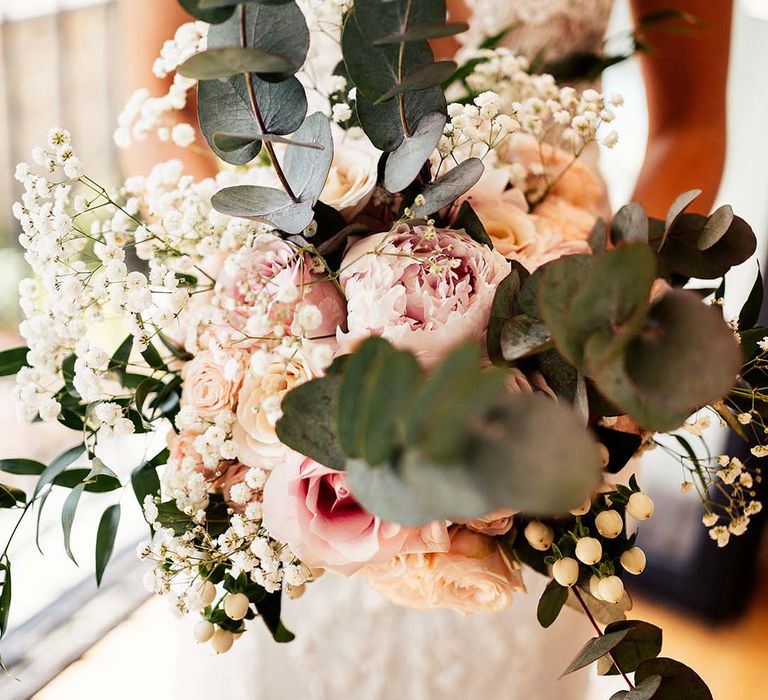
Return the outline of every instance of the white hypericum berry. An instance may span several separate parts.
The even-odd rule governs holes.
[[[610,454],[608,448],[602,443],[598,443],[597,446],[601,461],[601,466],[604,468],[608,466],[610,459]]]
[[[224,610],[228,617],[233,620],[241,620],[245,617],[249,610],[250,602],[247,596],[241,593],[235,593],[227,596],[224,601]]]
[[[234,635],[230,631],[219,628],[217,628],[212,636],[210,641],[214,651],[218,654],[227,653],[231,648],[234,641]]]
[[[595,598],[599,600],[603,600],[602,596],[599,590],[599,586],[601,579],[596,575],[591,575],[589,582],[589,586],[590,594]]]
[[[554,534],[551,528],[538,521],[530,521],[527,525],[524,531],[525,538],[531,546],[538,551],[547,551],[551,546],[554,539]]]
[[[587,514],[590,510],[592,506],[592,502],[590,498],[588,498],[577,507],[570,510],[570,514],[577,516],[581,516]]]
[[[642,573],[646,566],[646,556],[643,550],[638,547],[634,547],[624,552],[623,552],[620,558],[620,562],[623,568],[630,574],[638,575]]]
[[[570,557],[566,557],[554,563],[552,571],[554,577],[558,584],[565,587],[571,587],[577,582],[579,574],[579,565],[577,561]]]
[[[200,620],[194,625],[193,636],[196,642],[201,643],[207,642],[214,636],[215,628],[213,624],[206,620]]]
[[[601,579],[599,586],[599,591],[602,598],[609,603],[617,603],[624,597],[624,587],[623,583],[619,577],[614,575]]]
[[[578,559],[585,564],[590,565],[596,564],[602,557],[602,545],[597,539],[590,537],[583,537],[577,543],[575,553]]]
[[[627,506],[627,512],[633,517],[638,520],[649,520],[653,515],[655,506],[653,500],[646,494],[642,492],[635,492],[630,497]]]
[[[619,512],[615,510],[606,510],[599,513],[595,520],[595,524],[598,531],[602,536],[608,539],[613,539],[619,536],[623,529],[623,520]]]
[[[212,604],[216,597],[216,588],[212,582],[205,580],[200,587],[200,601],[203,607],[206,607]]]

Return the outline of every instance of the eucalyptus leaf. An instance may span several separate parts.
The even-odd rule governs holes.
[[[96,547],[96,558],[95,571],[97,586],[100,586],[104,572],[113,552],[115,539],[120,520],[121,509],[119,504],[114,504],[105,510],[100,520],[97,532]]]
[[[657,691],[661,685],[662,679],[660,675],[653,675],[646,678],[642,681],[636,684],[634,688],[630,691],[623,690],[616,693],[612,696],[610,700],[650,700],[655,697]]]
[[[200,80],[209,80],[229,77],[239,73],[281,74],[291,69],[291,65],[284,57],[255,48],[227,47],[207,49],[190,57],[178,67],[177,72],[185,77]]]
[[[469,29],[469,25],[465,22],[459,21],[460,22],[425,24],[409,28],[404,32],[398,32],[376,39],[372,42],[374,46],[382,46],[390,44],[399,44],[405,42],[421,41],[430,40],[451,36],[465,32]]]
[[[672,228],[678,219],[689,206],[702,194],[702,190],[698,189],[694,189],[685,192],[678,196],[671,206],[668,212],[665,223],[665,231],[663,236],[659,245],[659,251],[663,246]]]
[[[557,581],[553,579],[549,583],[542,594],[537,607],[537,618],[540,625],[544,628],[550,627],[558,617],[562,609],[568,598],[568,589],[560,585]]]
[[[763,278],[760,270],[758,269],[754,284],[741,310],[738,321],[739,331],[751,329],[758,322],[763,305],[764,297]]]
[[[83,482],[72,489],[65,501],[62,510],[61,519],[65,550],[69,558],[77,565],[77,563],[71,550],[71,532],[75,516],[79,501],[85,487],[85,483]]]
[[[579,653],[560,676],[561,678],[572,673],[588,666],[607,654],[621,642],[628,635],[628,630],[621,630],[596,637],[587,642]]]
[[[648,243],[649,228],[648,217],[644,208],[639,203],[631,203],[620,208],[614,217],[611,223],[611,241],[616,245],[638,242],[643,243]]]
[[[500,340],[501,355],[507,362],[512,362],[526,356],[540,352],[549,346],[551,339],[551,333],[549,329],[543,322],[525,315],[521,314],[505,322],[502,328]]]
[[[230,216],[255,220],[270,224],[276,228],[291,234],[300,234],[313,220],[313,211],[311,202],[294,202],[284,191],[266,187],[249,185],[238,185],[222,189],[213,196],[211,201],[213,206],[218,212]]]
[[[426,64],[414,69],[400,80],[391,88],[374,101],[376,105],[389,100],[407,91],[420,90],[439,86],[455,72],[457,65],[454,61],[438,61],[438,62]]]
[[[51,483],[63,472],[81,455],[85,452],[85,444],[79,444],[67,450],[56,457],[41,474],[33,493],[33,499],[40,493],[45,486]]]
[[[703,251],[710,248],[719,241],[728,230],[733,222],[734,218],[734,213],[732,207],[726,204],[718,208],[709,218],[702,231],[697,243],[698,249]]]
[[[468,201],[463,201],[453,224],[454,230],[463,230],[475,241],[493,249],[493,243],[480,219]]]
[[[205,0],[179,0],[180,5],[191,15],[197,19],[210,24],[214,24],[222,22],[228,19],[233,13],[235,9],[235,3],[228,0],[229,5],[211,5]]]
[[[615,664],[611,664],[609,674],[618,673],[616,665],[625,673],[630,673],[635,671],[641,663],[650,659],[654,659],[660,654],[662,646],[662,630],[658,627],[639,620],[627,620],[611,623],[605,629],[605,634],[623,630],[627,630],[627,636],[612,650],[612,657]]]
[[[602,255],[606,252],[607,236],[607,226],[605,222],[602,218],[598,218],[595,223],[588,237],[588,243],[594,255]]]
[[[0,508],[13,508],[19,505],[25,504],[27,499],[25,492],[15,487],[0,483]]]
[[[679,700],[683,698],[687,700],[713,700],[712,694],[700,676],[687,666],[671,659],[665,658],[658,658],[643,662],[638,668],[635,674],[636,684],[641,684],[647,679],[654,676],[661,676],[661,683],[656,693],[652,696],[653,700]]]
[[[498,365],[504,365],[504,360],[501,350],[501,335],[505,322],[518,314],[520,309],[520,296],[523,283],[529,275],[526,269],[518,264],[513,266],[511,271],[497,287],[491,309],[486,337],[486,350],[492,362]]]
[[[0,472],[2,472],[19,475],[41,475],[45,470],[47,466],[34,460],[19,458],[14,459],[0,459]]]
[[[10,607],[12,596],[12,586],[11,563],[6,553],[0,560],[0,571],[3,575],[2,588],[0,595],[0,639],[4,636],[8,629],[8,623]]]
[[[437,26],[445,26],[446,10],[446,0],[358,0],[355,4],[355,10],[357,14],[357,20],[363,32],[370,41],[378,43],[383,39],[388,40],[394,33],[407,34],[423,28],[428,31],[432,31]]]
[[[441,113],[432,113],[422,118],[415,130],[411,135],[405,137],[401,144],[389,156],[385,167],[384,184],[388,191],[395,193],[403,190],[414,181],[436,147],[442,135],[446,122],[446,116]]]
[[[413,215],[417,218],[423,218],[440,210],[449,205],[468,191],[480,180],[484,170],[484,166],[480,158],[469,158],[444,174],[424,188],[423,196],[426,203],[413,207]]]

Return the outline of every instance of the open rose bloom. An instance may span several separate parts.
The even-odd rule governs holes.
[[[1,460],[13,474],[42,474],[35,498],[88,474],[77,486],[127,484],[96,456],[104,439],[157,431],[167,438],[167,448],[146,456],[129,477],[153,536],[139,551],[154,564],[144,582],[182,612],[202,615],[198,638],[225,652],[255,616],[282,642],[292,635],[278,622],[281,601],[302,595],[322,572],[362,577],[396,605],[471,613],[502,611],[526,590],[524,576],[552,572],[541,616],[554,620],[567,598],[618,613],[628,575],[641,573],[646,557],[635,545],[633,523],[652,517],[653,503],[636,482],[614,484],[616,474],[660,435],[673,435],[687,488],[703,496],[704,522],[718,546],[741,534],[762,506],[755,496],[757,470],[746,460],[724,456],[700,464],[679,429],[701,436],[711,413],[759,444],[750,452],[757,460],[768,455],[764,432],[768,330],[757,325],[761,282],[739,316],[726,325],[720,302],[683,288],[693,278],[717,282],[752,255],[757,244],[750,227],[727,206],[709,216],[693,212],[696,190],[679,196],[665,221],[651,217],[636,203],[611,216],[594,155],[618,140],[610,125],[623,99],[559,84],[507,49],[465,44],[456,61],[435,64],[427,37],[450,38],[464,23],[442,26],[439,2],[262,2],[182,2],[200,20],[181,27],[154,66],[159,79],[174,74],[168,96],[137,92],[121,116],[116,138],[124,147],[153,133],[180,146],[210,146],[217,165],[210,178],[196,179],[174,160],[109,191],[84,174],[67,130],[53,128],[31,164],[20,164],[15,174],[24,191],[13,211],[21,226],[19,240],[34,275],[19,285],[25,346],[1,354],[2,373],[18,375],[14,394],[23,420],[57,422],[75,431],[87,469],[65,471],[71,451],[49,466]],[[115,504],[99,524],[98,574],[119,513]],[[196,88],[200,131],[178,121],[191,89]],[[0,505],[28,510],[26,493],[6,487]],[[5,604],[11,572],[6,549],[0,560],[0,598]],[[257,60],[256,73],[241,74],[242,60]],[[119,327],[125,339],[107,348]]]

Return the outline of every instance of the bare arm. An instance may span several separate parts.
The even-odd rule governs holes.
[[[122,94],[125,100],[137,89],[147,87],[153,96],[158,96],[167,92],[170,81],[156,78],[152,72],[152,64],[159,55],[164,41],[171,38],[180,25],[191,20],[175,0],[120,0],[120,13],[123,48],[122,68],[123,72]],[[146,175],[156,163],[175,158],[182,160],[186,172],[200,179],[216,173],[215,161],[204,153],[176,147],[151,136],[147,140],[133,143],[130,148],[121,152],[121,161],[126,175]],[[196,107],[193,98],[181,114],[181,120],[197,126]]]
[[[657,30],[648,33],[648,38],[655,50],[641,57],[649,108],[649,134],[645,161],[638,180],[634,198],[644,204],[652,215],[663,218],[674,197],[685,190],[700,188],[704,192],[691,209],[708,214],[716,197],[724,166],[726,147],[726,92],[730,39],[732,0],[633,0],[633,8],[636,18],[650,12],[671,9],[689,12],[705,25],[688,38]]]

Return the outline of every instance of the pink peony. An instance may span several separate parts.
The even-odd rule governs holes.
[[[346,475],[307,458],[297,467],[287,463],[275,469],[270,475],[265,486],[263,523],[267,530],[277,539],[286,542],[302,561],[312,568],[323,568],[345,575],[351,575],[368,564],[387,561],[398,554],[447,551],[449,544],[446,522],[437,522],[418,528],[410,528],[382,520],[364,510],[351,494],[346,484]]]
[[[335,285],[322,274],[312,269],[312,259],[298,250],[295,246],[271,234],[262,234],[255,237],[252,243],[227,258],[217,280],[215,291],[219,306],[225,311],[232,326],[253,336],[270,336],[275,326],[281,326],[289,332],[298,305],[302,303],[314,305],[320,310],[322,317],[321,325],[311,331],[312,338],[332,337],[344,322],[345,316],[344,300]]]
[[[243,362],[241,358],[233,356],[220,364],[210,351],[203,351],[185,365],[182,374],[184,381],[182,404],[192,406],[202,418],[213,418],[222,411],[234,409],[238,393],[243,377]]]
[[[452,347],[466,340],[482,338],[486,330],[490,311],[496,288],[509,272],[509,265],[499,253],[475,242],[462,232],[401,224],[390,232],[371,235],[352,245],[342,262],[340,280],[348,301],[347,333],[337,332],[342,352],[351,351],[358,342],[371,335],[380,335],[400,348],[413,351],[425,367],[432,366]]]

